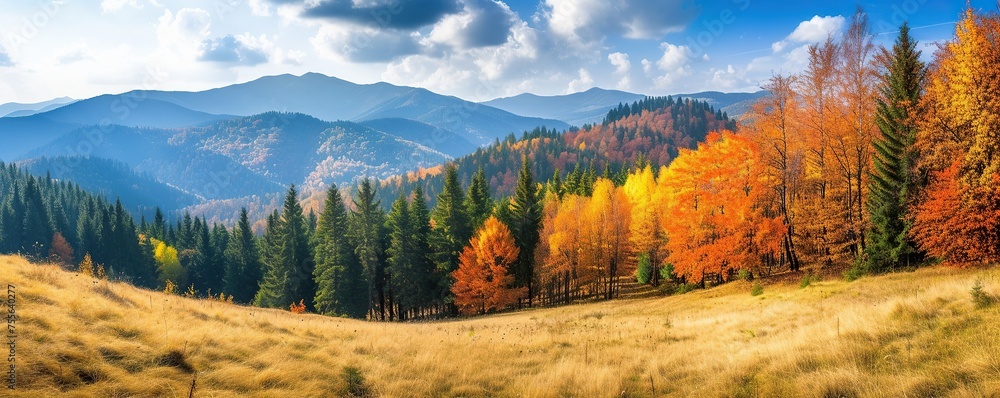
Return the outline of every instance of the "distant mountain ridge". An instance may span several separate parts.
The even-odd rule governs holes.
[[[646,95],[614,90],[607,90],[595,87],[583,92],[564,95],[550,96],[542,96],[526,93],[511,97],[505,97],[483,102],[483,104],[499,108],[510,112],[527,116],[556,119],[577,126],[589,123],[599,123],[609,109],[621,103],[629,103],[643,99]]]
[[[646,95],[614,90],[608,90],[595,87],[585,91],[566,95],[544,96],[527,93],[511,97],[499,98],[481,103],[513,113],[528,116],[560,120],[575,126],[600,123],[609,110],[621,104],[630,104],[646,98]],[[670,96],[677,98],[688,98],[705,102],[730,116],[738,116],[746,112],[753,101],[768,94],[765,90],[752,93],[726,93],[715,91],[707,91],[690,94],[675,94]]]
[[[319,190],[332,183],[347,183],[362,175],[383,178],[442,163],[451,158],[447,155],[419,144],[351,122],[327,122],[303,114],[268,112],[263,114],[229,119],[201,126],[170,129],[142,128],[115,125],[77,129],[29,153],[25,163],[38,163],[37,158],[63,158],[74,159],[81,156],[74,148],[89,147],[86,155],[123,162],[137,173],[147,175],[202,201],[231,199],[280,192],[293,182],[305,191]],[[59,177],[74,180],[74,173],[87,173],[78,177],[85,180],[92,173],[91,169],[67,167]],[[100,142],[90,146],[95,128],[100,130]]]
[[[0,117],[10,117],[25,116],[54,109],[59,107],[77,101],[68,97],[61,97],[50,100],[34,103],[10,103],[0,104]]]
[[[132,91],[126,95],[168,102],[193,110],[215,114],[226,114],[246,116],[271,111],[302,113],[324,120],[333,121],[337,120],[364,121],[387,118],[406,118],[454,132],[476,145],[485,145],[514,132],[520,132],[544,125],[561,129],[570,127],[562,121],[521,116],[495,108],[466,101],[456,97],[437,94],[425,89],[393,85],[388,83],[358,84],[317,73],[307,73],[300,76],[289,75],[267,76],[249,82],[198,92],[154,91]]]

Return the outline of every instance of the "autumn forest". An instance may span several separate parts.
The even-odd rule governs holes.
[[[10,164],[0,174],[2,251],[56,262],[94,277],[119,279],[172,294],[372,320],[399,321],[467,315],[617,298],[623,285],[649,285],[671,294],[740,279],[754,281],[786,273],[836,270],[849,280],[937,263],[958,267],[980,267],[1000,260],[1000,15],[965,11],[951,40],[939,46],[926,66],[906,23],[901,26],[891,47],[875,46],[867,15],[860,10],[850,18],[844,35],[809,47],[807,70],[797,74],[776,74],[761,87],[770,94],[754,102],[747,113],[735,119],[703,102],[670,97],[651,97],[612,109],[602,122],[560,132],[543,128],[507,139],[446,164],[379,181],[371,179],[312,193],[312,207],[293,185],[280,208],[256,218],[244,209],[236,226],[228,227],[188,213],[171,222],[164,213],[137,221],[120,206],[65,182],[30,175]]]

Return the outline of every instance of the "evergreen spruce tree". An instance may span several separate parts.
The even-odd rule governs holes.
[[[516,244],[520,251],[512,273],[515,278],[514,284],[519,287],[526,287],[528,294],[528,306],[532,305],[533,296],[535,292],[533,283],[535,274],[534,265],[534,257],[535,249],[539,242],[539,232],[542,216],[541,199],[538,194],[538,187],[534,180],[528,159],[524,157],[522,163],[522,168],[519,174],[514,196],[510,203],[511,220],[509,225]]]
[[[915,161],[915,151],[913,147],[915,141],[916,125],[912,112],[920,97],[925,68],[916,49],[917,44],[909,34],[909,26],[904,22],[891,52],[885,54],[888,61],[883,74],[879,97],[876,101],[876,121],[880,134],[873,142],[875,153],[869,184],[870,193],[868,205],[872,226],[865,252],[866,269],[871,272],[885,272],[918,260],[919,256],[908,235],[911,224],[905,217],[907,203],[915,189],[910,169]]]
[[[479,167],[477,171],[474,175],[468,189],[468,194],[465,199],[465,206],[469,216],[470,222],[470,229],[474,231],[492,214],[493,206],[489,185],[482,167]]]
[[[261,276],[261,266],[258,254],[256,239],[251,228],[246,208],[242,208],[237,226],[233,229],[232,234],[225,249],[225,272],[223,292],[233,296],[234,301],[241,303],[251,303],[258,289]]]
[[[266,272],[255,300],[255,304],[268,307],[283,308],[304,299],[308,308],[313,309],[312,301],[315,296],[315,289],[312,277],[314,269],[314,260],[310,248],[307,220],[297,199],[297,193],[293,184],[286,195],[280,216],[280,220],[274,221],[276,227],[270,244],[268,256],[265,261]]]
[[[418,279],[423,276],[417,272],[419,254],[415,250],[413,237],[414,233],[409,206],[405,196],[401,194],[393,203],[386,221],[386,228],[389,238],[389,243],[386,249],[386,253],[388,257],[386,272],[390,288],[399,307],[401,320],[403,319],[407,310],[414,308],[418,305],[417,296],[420,283]]]
[[[353,201],[355,210],[351,214],[350,220],[351,236],[354,242],[355,250],[363,271],[364,276],[368,284],[368,313],[372,319],[385,320],[387,315],[385,281],[385,259],[384,236],[385,214],[377,197],[373,183],[369,178],[364,178],[358,190],[357,196]]]
[[[367,300],[364,300],[366,289],[362,273],[349,238],[348,215],[343,199],[336,186],[333,185],[328,189],[323,211],[319,218],[314,239],[316,267],[314,271],[314,278],[317,288],[315,300],[316,309],[319,313],[331,315],[346,315],[353,318],[364,318],[367,307]]]
[[[428,308],[439,303],[439,296],[437,292],[438,281],[440,277],[437,272],[430,245],[431,228],[430,223],[430,214],[423,189],[419,186],[414,189],[412,202],[410,207],[413,247],[416,258],[412,275],[416,281],[414,285],[416,290],[415,295],[416,306],[420,308]]]
[[[431,235],[431,245],[437,267],[440,274],[438,291],[441,298],[447,301],[451,294],[450,290],[452,283],[451,274],[458,266],[459,255],[471,238],[472,232],[468,215],[464,204],[464,196],[458,178],[457,170],[454,165],[447,165],[446,170],[444,188],[437,198],[437,202],[432,214],[434,225]]]

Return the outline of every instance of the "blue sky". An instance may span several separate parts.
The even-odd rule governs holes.
[[[61,96],[81,98],[136,89],[199,90],[252,80],[261,76],[288,73],[319,72],[360,83],[384,82],[421,87],[475,101],[528,92],[545,95],[562,94],[598,87],[658,95],[712,90],[753,91],[773,73],[798,73],[805,65],[805,47],[843,29],[858,4],[846,2],[735,0],[700,2],[685,0],[236,0],[105,0],[99,1],[41,0],[0,4],[0,102],[37,102]],[[877,43],[891,43],[897,25],[907,19],[929,60],[935,43],[949,39],[966,1],[896,0],[860,2],[869,16]],[[971,1],[973,9],[996,11],[996,1]]]

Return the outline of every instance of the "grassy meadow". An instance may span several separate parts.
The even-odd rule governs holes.
[[[802,287],[790,278],[764,286],[762,295],[752,296],[749,282],[738,282],[670,297],[620,300],[429,323],[372,323],[184,298],[94,279],[49,265],[35,265],[15,256],[0,257],[0,284],[14,285],[17,293],[17,397],[84,396],[189,396],[193,387],[195,397],[293,396],[464,397],[617,397],[686,396],[768,397],[772,396],[851,397],[1000,396],[1000,304],[977,305],[969,291],[979,280],[986,295],[1000,296],[1000,270],[932,268],[847,282],[830,278]]]

